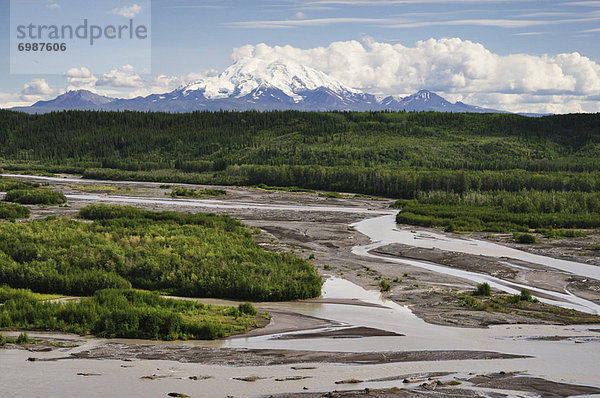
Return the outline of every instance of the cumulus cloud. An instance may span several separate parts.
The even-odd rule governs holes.
[[[95,84],[99,86],[124,87],[136,88],[143,87],[145,84],[141,76],[137,73],[131,65],[125,65],[119,68],[114,68],[107,73],[102,74],[100,78]]]
[[[213,69],[201,72],[197,72],[175,76],[162,74],[155,77],[143,87],[136,90],[129,95],[129,97],[146,96],[152,94],[160,94],[170,92],[180,87],[218,74],[218,71]]]
[[[33,102],[45,99],[56,94],[56,90],[52,89],[49,85],[45,79],[34,79],[29,82],[25,83],[20,95],[19,100],[27,102]]]
[[[95,77],[89,69],[85,67],[81,67],[79,68],[72,68],[67,71],[63,75],[67,82],[66,87],[67,91],[74,90],[78,90],[83,89],[92,91],[94,88],[99,78]]]
[[[118,8],[113,9],[112,12],[115,15],[119,15],[128,18],[133,18],[137,15],[142,11],[142,7],[138,4],[134,4],[130,6],[125,6]]]
[[[377,94],[407,95],[423,88],[455,96],[459,93],[467,98],[478,99],[487,98],[491,105],[499,106],[506,105],[513,110],[517,105],[516,99],[531,101],[532,108],[541,109],[541,103],[534,103],[533,98],[541,97],[555,102],[570,99],[570,105],[558,104],[569,111],[575,111],[574,104],[583,97],[600,93],[600,65],[577,52],[542,56],[522,54],[498,55],[485,48],[482,44],[458,38],[445,38],[420,41],[413,47],[396,44],[383,43],[372,40],[335,42],[326,47],[301,49],[290,46],[247,45],[233,50],[234,61],[248,56],[269,61],[280,60],[289,60],[315,68],[351,87]]]
[[[45,79],[34,79],[24,85],[24,89],[22,91],[22,95],[48,95],[53,93],[53,89],[49,86]]]

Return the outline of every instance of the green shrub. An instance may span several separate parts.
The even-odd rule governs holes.
[[[41,184],[34,183],[18,180],[11,178],[5,178],[0,176],[0,192],[6,192],[17,189],[27,189],[38,188]]]
[[[256,316],[258,312],[257,313],[257,309],[250,303],[246,302],[244,303],[240,303],[238,307],[238,311],[242,314],[244,314],[252,316]]]
[[[0,308],[0,327],[15,327],[31,329],[52,330],[94,335],[111,338],[116,337],[171,340],[178,339],[212,339],[221,338],[232,333],[244,332],[253,327],[255,320],[253,315],[241,313],[234,307],[225,307],[213,306],[186,300],[166,299],[155,293],[132,290],[111,289],[98,291],[91,297],[83,298],[78,302],[41,302],[31,291],[4,289],[9,297]],[[33,341],[23,332],[17,340],[17,344],[25,344]]]
[[[33,340],[29,338],[28,334],[25,332],[21,332],[23,333],[20,333],[16,341],[16,343],[20,345],[24,344],[28,344],[33,342]]]
[[[201,198],[208,197],[223,196],[227,194],[225,190],[219,189],[199,189],[201,190],[190,188],[180,187],[176,187],[172,189],[170,196],[174,198],[178,197],[182,197]]]
[[[266,251],[255,242],[247,228],[237,220],[230,217],[204,213],[186,214],[171,212],[153,212],[130,207],[92,205],[80,210],[80,216],[94,221],[86,223],[60,218],[38,220],[27,223],[0,223],[0,282],[15,288],[30,288],[38,292],[77,295],[91,295],[97,290],[109,288],[125,289],[132,287],[147,290],[158,290],[181,296],[229,298],[262,301],[276,301],[316,297],[320,295],[322,280],[313,264],[294,255]]]
[[[0,335],[0,347],[5,345],[6,343],[7,342],[5,337],[1,334]]]
[[[391,290],[391,286],[387,280],[386,279],[382,279],[379,283],[379,287],[381,292],[387,292]]]
[[[533,301],[533,298],[530,291],[526,289],[522,289],[520,295],[520,301],[524,301],[529,302]]]
[[[26,207],[17,204],[7,203],[0,202],[0,219],[13,220],[25,218],[28,218],[30,214],[30,210]]]
[[[534,235],[525,233],[513,233],[513,239],[517,242],[523,244],[532,244],[537,242],[536,238]]]
[[[571,238],[581,238],[586,237],[586,233],[580,230],[572,229],[562,229],[558,230],[558,235],[562,237]]]
[[[483,282],[485,283],[478,284],[476,289],[473,293],[473,295],[478,296],[490,296],[491,294],[491,289],[490,285],[486,282]]]
[[[34,189],[19,189],[15,190],[7,191],[5,201],[23,204],[59,205],[66,202],[67,200],[65,196],[60,192],[50,190]]]

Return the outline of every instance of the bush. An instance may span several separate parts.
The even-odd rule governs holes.
[[[0,347],[5,345],[6,343],[6,339],[1,333],[0,335]]]
[[[381,292],[387,292],[391,290],[391,286],[387,280],[385,279],[384,279],[379,282],[379,287]]]
[[[252,316],[256,316],[258,312],[257,313],[257,309],[250,303],[246,302],[244,303],[240,303],[238,307],[238,311],[242,314],[244,314]]]
[[[529,302],[533,301],[533,298],[530,291],[526,289],[522,289],[520,295],[520,301],[524,301]]]
[[[30,214],[30,210],[26,207],[16,204],[8,203],[4,203],[0,202],[0,219],[14,220],[17,219],[28,218]]]
[[[83,298],[78,302],[42,302],[31,291],[0,288],[8,298],[0,308],[0,321],[7,318],[8,322],[0,322],[0,327],[15,327],[31,329],[52,330],[84,334],[92,333],[99,336],[111,338],[115,337],[171,340],[180,339],[213,339],[220,338],[232,333],[245,332],[254,326],[255,317],[245,314],[239,314],[235,307],[227,307],[213,306],[186,300],[166,299],[155,293],[132,290],[114,289],[101,290],[91,297]],[[19,345],[32,342],[25,332],[16,341]],[[236,316],[232,317],[234,311]]]
[[[525,233],[514,233],[513,235],[513,239],[517,242],[523,244],[532,244],[537,242],[536,238],[534,235]]]
[[[473,294],[473,295],[478,296],[490,296],[491,294],[491,289],[490,285],[486,282],[483,283],[479,284],[478,283],[476,290]]]
[[[208,197],[223,196],[227,194],[225,190],[219,189],[199,189],[201,190],[190,188],[190,189],[182,187],[176,187],[172,189],[170,196],[174,198],[181,197],[201,198]]]
[[[41,184],[28,182],[17,180],[10,178],[4,178],[0,176],[0,192],[6,192],[17,189],[25,189],[38,188]]]
[[[20,333],[16,341],[16,343],[20,345],[25,344],[32,343],[33,341],[33,340],[29,338],[28,334],[25,332],[21,332],[23,333]]]
[[[229,298],[253,301],[278,301],[319,297],[322,281],[313,263],[293,255],[266,251],[255,242],[246,226],[231,217],[211,214],[185,214],[173,212],[155,212],[129,207],[94,205],[81,209],[80,216],[94,221],[85,223],[64,218],[37,220],[27,223],[0,223],[0,282],[15,288],[29,288],[41,293],[57,293],[73,295],[92,295],[96,290],[108,288],[137,288],[147,290],[157,290],[180,296]]]
[[[7,192],[5,200],[11,202],[22,204],[31,204],[54,205],[65,204],[67,200],[65,196],[60,192],[50,190],[34,189],[19,189],[13,190]]]

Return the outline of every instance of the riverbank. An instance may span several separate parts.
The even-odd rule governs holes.
[[[412,261],[425,261],[373,253],[369,247],[372,243],[356,223],[372,219],[378,229],[388,228],[376,217],[394,216],[388,202],[361,198],[328,198],[309,193],[268,192],[248,188],[226,187],[226,199],[172,199],[166,195],[170,190],[151,183],[122,183],[79,181],[69,177],[64,180],[49,180],[57,189],[64,190],[69,200],[69,207],[55,208],[31,206],[32,217],[39,218],[49,215],[73,215],[82,207],[94,203],[129,204],[152,210],[175,210],[187,213],[206,211],[231,214],[250,226],[255,240],[266,249],[296,254],[317,264],[321,275],[328,277],[321,299],[278,303],[254,303],[259,310],[273,313],[272,323],[262,331],[236,338],[211,342],[188,342],[159,343],[146,341],[82,339],[79,347],[46,352],[6,349],[0,351],[2,369],[0,385],[11,386],[10,391],[1,391],[4,397],[46,397],[49,385],[62,381],[57,396],[83,394],[90,397],[112,395],[144,395],[150,397],[163,397],[172,392],[195,396],[263,396],[317,391],[321,394],[341,390],[383,389],[391,394],[422,394],[426,385],[438,378],[442,384],[459,378],[461,385],[443,387],[435,382],[435,395],[446,396],[481,393],[535,395],[529,388],[543,394],[556,385],[536,383],[533,376],[549,382],[600,388],[596,363],[599,337],[596,326],[567,326],[541,325],[535,317],[514,317],[463,308],[453,294],[473,290],[477,282],[464,277],[427,269]],[[521,263],[511,261],[506,272],[495,275],[511,285],[517,281],[530,287],[549,288]],[[478,387],[467,380],[479,375],[490,379],[493,374],[522,372],[532,383],[522,391],[508,380],[494,387]],[[378,289],[382,278],[390,282],[392,291],[382,299]],[[118,193],[101,192],[90,183],[119,189]],[[441,234],[449,243],[463,236]],[[223,300],[205,300],[209,303],[224,304]],[[440,240],[420,239],[438,245]],[[418,375],[430,375],[420,382]],[[478,277],[492,277],[491,272]],[[352,252],[363,247],[364,252]]]
[[[322,275],[333,275],[345,278],[365,288],[376,289],[383,278],[391,284],[390,298],[411,308],[428,322],[472,327],[503,323],[563,322],[561,319],[540,319],[533,314],[498,314],[476,311],[462,306],[457,298],[461,293],[473,290],[476,283],[457,277],[413,266],[406,261],[401,264],[380,258],[359,256],[351,253],[352,247],[370,244],[369,238],[348,226],[369,217],[396,213],[390,208],[391,200],[372,200],[368,198],[327,197],[308,192],[299,193],[239,187],[201,186],[210,189],[226,189],[227,195],[216,200],[199,200],[173,199],[168,196],[173,186],[198,187],[184,184],[164,185],[160,183],[86,180],[71,176],[55,177],[21,176],[16,178],[48,183],[69,196],[69,207],[64,208],[32,206],[32,218],[41,218],[50,215],[74,215],[81,207],[95,203],[129,204],[155,211],[174,209],[186,213],[204,211],[229,214],[256,228],[254,237],[264,248],[275,251],[293,253],[314,262]],[[589,301],[600,303],[600,283],[595,279],[558,273],[554,269],[521,260],[443,251],[434,247],[402,247],[396,244],[391,250],[379,249],[396,258],[415,259],[490,275],[511,282],[556,292],[570,291]],[[410,243],[433,241],[425,235],[445,236],[461,240],[469,237],[462,234],[446,234],[439,231],[424,229],[424,238]],[[408,233],[412,227],[400,226]]]

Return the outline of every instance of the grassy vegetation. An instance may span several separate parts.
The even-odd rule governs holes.
[[[587,236],[587,232],[575,229],[556,229],[552,228],[546,229],[541,229],[536,229],[535,232],[543,234],[544,237],[548,239],[561,238],[583,238]]]
[[[22,204],[52,205],[57,205],[65,203],[67,200],[64,194],[56,191],[43,189],[14,189],[7,192],[5,199],[7,201]]]
[[[228,193],[222,189],[197,189],[181,187],[176,187],[171,190],[170,196],[174,198],[181,197],[202,198],[209,197],[213,197],[224,196]]]
[[[100,289],[111,288],[125,289],[132,287],[149,290],[158,290],[181,296],[233,298],[265,301],[309,298],[319,296],[322,281],[313,264],[293,255],[267,252],[255,243],[245,226],[233,218],[208,214],[184,214],[172,212],[157,213],[129,207],[94,205],[81,209],[80,216],[94,222],[85,223],[68,219],[50,218],[20,224],[0,223],[0,282],[16,288],[28,288],[38,292],[89,295]]]
[[[0,176],[0,192],[6,192],[17,189],[31,189],[40,187],[41,184],[22,181],[11,178],[3,177]]]
[[[0,202],[0,220],[14,220],[19,219],[28,218],[30,214],[30,210],[26,207],[16,204],[12,204]]]
[[[318,196],[329,198],[336,198],[353,199],[357,199],[362,198],[360,199],[379,200],[383,200],[382,198],[378,198],[367,195],[359,194],[345,194],[337,192],[325,192],[317,194],[320,195]]]
[[[393,205],[402,210],[397,216],[397,222],[428,227],[439,227],[451,231],[526,232],[533,228],[552,230],[559,229],[563,235],[577,235],[566,231],[567,229],[592,228],[600,228],[600,193],[569,192],[522,190],[518,192],[499,191],[487,192],[467,192],[460,194],[439,191],[419,192],[414,200],[399,200]]]
[[[5,285],[0,286],[0,304],[2,304],[8,300],[12,297],[17,293],[27,293],[30,297],[39,301],[43,301],[57,299],[65,296],[62,295],[54,294],[47,294],[35,293],[28,290],[18,289],[13,289]]]
[[[285,187],[279,186],[272,186],[264,184],[260,183],[262,184],[254,185],[253,187],[264,190],[273,191],[291,192],[294,193],[315,193],[315,191],[311,189],[300,188],[295,186],[289,186]]]
[[[114,337],[170,340],[181,339],[212,339],[221,338],[232,334],[245,332],[257,326],[256,311],[250,304],[246,304],[253,312],[248,309],[242,311],[234,307],[211,306],[187,300],[166,299],[155,293],[132,290],[99,290],[92,296],[76,302],[56,303],[41,302],[36,295],[27,290],[20,290],[2,287],[0,293],[3,297],[3,304],[0,308],[0,328],[18,328],[32,330],[52,330],[82,334],[92,334],[103,337]],[[25,342],[17,340],[18,345]]]
[[[600,316],[581,312],[556,306],[545,304],[532,297],[531,293],[526,289],[522,289],[521,294],[512,295],[498,294],[492,295],[478,294],[481,285],[478,285],[477,290],[470,294],[463,294],[459,295],[458,299],[461,305],[470,309],[482,311],[519,315],[536,319],[565,324],[587,324],[600,322]]]
[[[101,192],[114,193],[122,190],[123,188],[111,185],[93,184],[69,184],[68,187],[74,189],[84,191]]]

